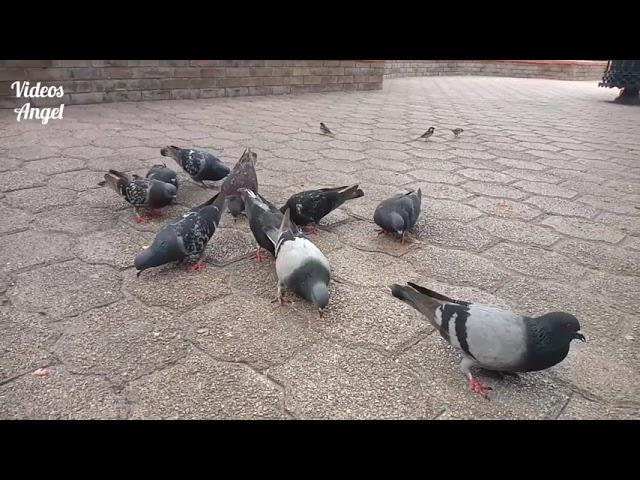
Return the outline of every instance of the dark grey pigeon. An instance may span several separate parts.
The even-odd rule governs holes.
[[[228,199],[228,208],[231,215],[235,218],[244,211],[244,203],[238,189],[244,188],[252,191],[258,194],[258,184],[255,166],[257,162],[257,154],[250,149],[246,149],[241,157],[223,183],[221,189]]]
[[[145,215],[141,215],[138,211],[138,207],[148,207],[150,216],[159,216],[158,210],[174,202],[177,192],[177,188],[172,184],[153,179],[142,178],[136,175],[130,177],[126,174],[115,170],[109,170],[109,173],[104,175],[105,180],[99,184],[106,184],[124,198],[129,204],[133,205],[136,216],[139,223],[146,223],[149,218]]]
[[[203,181],[217,181],[223,179],[229,174],[230,170],[222,161],[215,156],[207,152],[193,149],[184,149],[174,146],[168,146],[161,149],[161,155],[173,158],[194,181],[207,188]]]
[[[546,369],[563,361],[569,352],[570,342],[574,339],[585,341],[585,337],[580,333],[580,324],[575,316],[562,312],[553,312],[537,317],[529,317],[493,307],[452,299],[438,293],[409,282],[408,286],[390,285],[392,295],[406,303],[424,315],[446,341],[462,353],[463,357],[460,367],[468,379],[470,389],[486,398],[488,387],[480,383],[470,372],[470,367],[475,366],[502,373],[528,372]]]
[[[261,261],[261,249],[268,250],[275,258],[275,246],[269,238],[266,232],[269,230],[277,230],[282,223],[283,215],[275,206],[259,194],[247,189],[239,189],[243,201],[245,206],[245,210],[249,223],[250,228],[259,246],[256,252],[256,260]]]
[[[323,310],[329,302],[329,295],[328,286],[330,279],[330,266],[328,260],[313,242],[300,232],[297,226],[291,221],[290,210],[286,210],[279,229],[273,228],[267,229],[267,235],[275,247],[276,269],[278,280],[278,296],[274,301],[279,301],[281,305],[285,302],[282,292],[283,287],[290,289],[295,293],[316,305],[321,315]]]
[[[178,182],[177,175],[175,171],[167,167],[166,164],[158,164],[152,166],[146,174],[146,178],[158,180],[167,183],[173,184],[178,189]]]
[[[134,263],[138,276],[146,269],[166,264],[174,261],[197,260],[191,271],[197,271],[204,267],[202,260],[207,244],[215,232],[220,220],[224,207],[225,199],[223,194],[219,193],[208,201],[192,209],[178,218],[164,225],[157,234],[151,246],[147,248],[136,256]]]
[[[404,244],[406,231],[411,229],[416,223],[419,217],[421,210],[421,188],[416,191],[412,191],[402,194],[397,194],[389,198],[384,200],[379,204],[374,213],[374,221],[382,229],[377,231],[380,235],[390,233],[400,237]]]
[[[307,233],[317,233],[317,225],[321,219],[340,206],[347,200],[359,198],[365,195],[358,185],[333,188],[327,188],[300,192],[290,197],[280,210],[284,213],[286,209],[291,209],[291,218],[294,223],[299,226],[309,226],[311,227]]]

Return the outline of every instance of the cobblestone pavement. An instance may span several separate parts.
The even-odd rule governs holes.
[[[340,419],[563,418],[640,418],[640,108],[610,104],[615,94],[588,82],[472,77],[389,79],[383,91],[69,106],[62,121],[16,123],[14,111],[0,110],[0,418],[329,418]],[[181,177],[180,204],[147,225],[136,224],[131,209],[110,190],[96,186],[108,167],[143,174],[149,166],[162,160],[158,149],[168,144],[203,147],[217,152],[232,166],[247,145],[258,151],[260,192],[278,204],[300,189],[359,183],[366,194],[325,218],[317,242],[332,264],[331,302],[323,319],[302,301],[283,308],[271,303],[276,287],[273,259],[259,264],[251,258],[255,245],[244,218],[234,224],[229,215],[210,243],[204,271],[192,274],[182,267],[157,268],[136,278],[132,257],[150,242],[161,223],[211,194]],[[488,402],[470,392],[458,367],[459,357],[414,311],[389,295],[388,284],[412,280],[454,297],[495,304],[533,315],[564,309],[579,317],[588,343],[573,342],[569,358],[550,370],[502,380],[481,376],[493,389]],[[396,192],[422,187],[423,213],[412,244],[402,245],[375,234],[372,216],[377,202]],[[412,141],[433,124],[438,129],[430,141]],[[320,120],[336,132],[335,139],[318,134]],[[49,376],[31,375],[40,367],[49,367]],[[447,128],[465,128],[457,140]]]

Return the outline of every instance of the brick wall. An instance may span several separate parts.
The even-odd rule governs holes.
[[[0,60],[0,108],[14,108],[27,102],[26,98],[17,98],[10,85],[16,80],[29,81],[31,87],[39,81],[44,86],[64,86],[64,98],[29,99],[33,106],[86,104],[106,102],[220,97],[336,91],[373,90],[382,88],[384,69],[384,61],[326,61],[262,60],[37,60]]]
[[[387,60],[385,64],[384,78],[391,78],[421,76],[448,76],[463,75],[496,76],[531,78],[542,78],[564,80],[600,80],[606,67],[606,62],[596,61],[516,61],[429,61]]]

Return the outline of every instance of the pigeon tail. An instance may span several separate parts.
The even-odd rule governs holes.
[[[347,200],[358,198],[364,196],[364,192],[360,189],[358,185],[354,185],[339,193],[341,204]]]
[[[290,217],[290,210],[291,209],[287,208],[284,213],[283,219],[279,230],[279,235],[284,232],[289,231],[297,232],[297,226],[293,222]]]
[[[109,174],[113,175],[120,179],[122,179],[128,182],[131,179],[125,173],[117,171],[117,170],[110,169],[109,172]]]
[[[435,320],[435,310],[441,305],[438,301],[407,286],[403,286],[396,284],[390,286],[392,295],[415,309],[424,315],[436,329],[440,329]]]
[[[180,149],[179,147],[175,146],[169,146],[162,148],[160,152],[162,156],[169,157],[176,159],[176,157]]]
[[[418,285],[411,282],[407,282],[407,284],[419,292],[425,295],[441,302],[457,304],[467,306],[471,304],[465,301],[457,300],[447,297],[434,291]]]
[[[207,206],[211,205],[215,205],[219,206],[221,203],[221,197],[224,197],[224,194],[218,193],[202,204],[196,207],[197,211]],[[218,201],[218,203],[215,202]]]
[[[122,194],[118,184],[119,180],[119,179],[109,174],[105,174],[104,176],[105,182],[99,182],[104,184],[102,185],[107,185],[117,193]]]

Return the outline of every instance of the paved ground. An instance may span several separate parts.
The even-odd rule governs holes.
[[[384,91],[80,106],[65,108],[65,119],[47,124],[16,122],[13,111],[0,112],[0,418],[582,418],[640,418],[640,129],[640,109],[608,103],[616,94],[593,83],[504,78],[442,77],[386,80]],[[146,272],[136,279],[132,257],[151,240],[161,221],[145,226],[134,223],[132,212],[113,192],[96,186],[107,167],[141,173],[161,159],[158,149],[167,144],[215,149],[230,166],[248,145],[258,151],[260,192],[277,203],[303,188],[360,183],[366,194],[328,217],[317,242],[332,264],[331,303],[322,320],[303,302],[282,308],[270,303],[276,287],[273,260],[258,264],[250,257],[255,246],[244,218],[235,225],[229,216],[211,242],[205,271],[195,274],[173,267]],[[533,315],[560,308],[578,315],[589,342],[574,342],[569,358],[554,369],[505,380],[484,378],[494,388],[490,402],[471,394],[457,366],[459,358],[413,310],[389,296],[388,284],[413,280],[452,296],[509,307]],[[403,246],[375,234],[371,219],[376,203],[390,194],[419,186],[423,192],[423,214],[413,244]],[[169,218],[210,194],[185,180]],[[430,142],[411,141],[432,124],[439,130]],[[317,134],[319,120],[338,132],[334,140]],[[464,127],[465,133],[456,141],[446,128]],[[30,373],[48,365],[50,376],[38,378]]]

